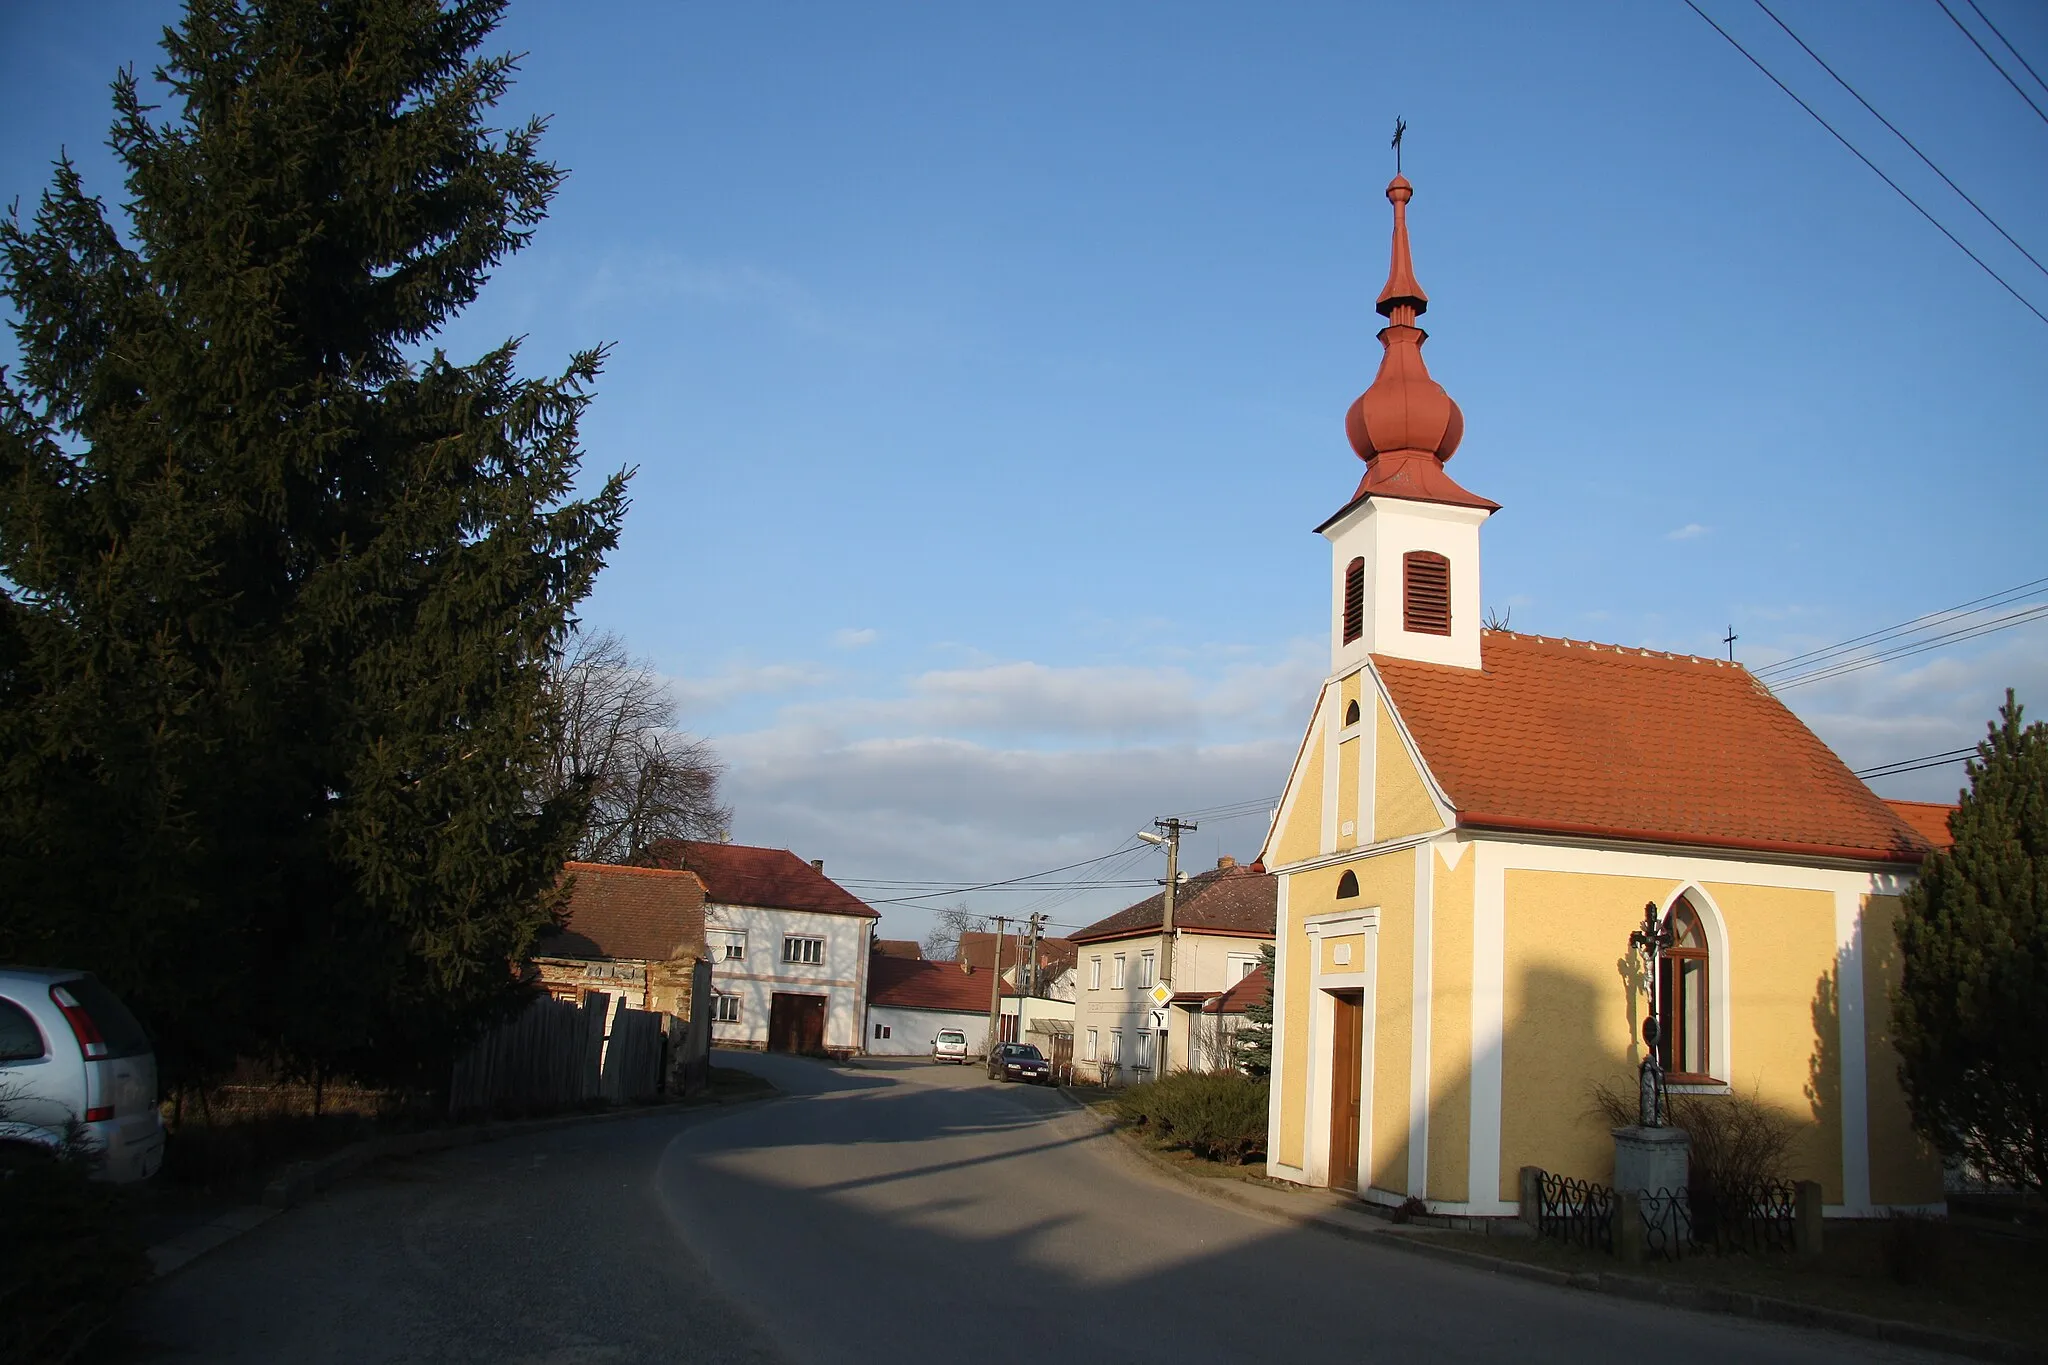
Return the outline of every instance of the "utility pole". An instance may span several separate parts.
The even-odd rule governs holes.
[[[1178,875],[1178,853],[1181,835],[1186,832],[1194,832],[1199,826],[1171,817],[1154,821],[1156,828],[1166,831],[1163,841],[1167,852],[1167,872],[1162,900],[1162,918],[1159,983],[1170,986],[1173,972],[1174,915]]]
[[[995,916],[996,936],[991,975],[991,1001],[985,1054],[985,1059],[992,1075],[995,1067],[995,1060],[1000,1040],[1001,961],[1006,917]]]
[[[1035,997],[1040,994],[1040,984],[1039,949],[1044,917],[1041,913],[1035,913],[1030,917],[1027,961],[1029,965],[1020,969],[1020,993]]]

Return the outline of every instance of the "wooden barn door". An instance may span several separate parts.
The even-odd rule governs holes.
[[[819,1053],[823,1051],[827,1000],[822,995],[777,992],[772,995],[767,1048],[770,1052]]]

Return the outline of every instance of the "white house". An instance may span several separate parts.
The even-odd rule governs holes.
[[[1151,997],[1162,976],[1162,896],[1157,894],[1070,936],[1078,951],[1074,1022],[1075,1066],[1084,1075],[1093,1066],[1106,1081],[1144,1080],[1187,1065],[1195,1015],[1205,1003],[1257,970],[1263,945],[1274,939],[1276,884],[1261,865],[1241,866],[1226,856],[1215,869],[1189,878],[1177,892],[1169,999],[1162,1006]]]
[[[971,963],[916,960],[877,954],[872,962],[864,1050],[875,1056],[929,1056],[940,1029],[957,1029],[966,1035],[968,1054],[976,1058],[986,1054],[992,978],[989,969],[975,970]]]
[[[879,917],[876,912],[825,876],[820,862],[806,863],[788,850],[696,841],[659,840],[647,854],[658,866],[693,871],[705,885],[705,937],[712,964],[714,1046],[845,1055],[861,1050],[872,942]]]

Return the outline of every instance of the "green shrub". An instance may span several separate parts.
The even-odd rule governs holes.
[[[1269,1082],[1233,1071],[1213,1072],[1178,1071],[1154,1081],[1134,1085],[1119,1093],[1114,1103],[1118,1115],[1161,1146],[1185,1149],[1206,1160],[1244,1163],[1265,1150],[1267,1133]]]
[[[89,1179],[89,1164],[78,1159],[54,1159],[26,1161],[0,1173],[0,1288],[0,1360],[35,1365],[54,1365],[74,1359],[113,1317],[125,1294],[149,1276],[149,1265],[138,1228],[118,1189]]]

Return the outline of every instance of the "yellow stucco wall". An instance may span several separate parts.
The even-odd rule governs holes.
[[[1371,831],[1358,829],[1359,805],[1359,768],[1361,742],[1355,738],[1338,743],[1338,781],[1336,847],[1341,850],[1351,848],[1368,841]]]
[[[1295,790],[1291,794],[1291,803],[1271,841],[1273,865],[1281,865],[1313,857],[1320,853],[1324,782],[1324,741],[1321,726],[1312,726],[1313,740],[1308,744],[1300,767],[1294,775]]]
[[[1898,1071],[1899,1059],[1891,1044],[1889,992],[1898,984],[1901,967],[1897,949],[1896,922],[1901,906],[1897,897],[1865,897],[1863,904],[1863,987],[1871,1197],[1875,1203],[1915,1205],[1938,1202],[1944,1197],[1941,1164],[1935,1151],[1913,1131]]]
[[[1350,704],[1361,700],[1362,673],[1355,671],[1340,680],[1339,687],[1339,699],[1336,712],[1332,719],[1335,726],[1342,727]]]
[[[1409,756],[1389,711],[1375,698],[1376,724],[1374,822],[1372,837],[1377,842],[1404,837],[1437,829],[1441,824],[1421,774]]]
[[[1331,973],[1356,972],[1363,970],[1364,960],[1364,935],[1345,935],[1323,938],[1322,943],[1322,971]]]
[[[1371,1132],[1366,1161],[1361,1162],[1361,1178],[1377,1188],[1399,1194],[1407,1194],[1413,992],[1415,853],[1409,848],[1354,863],[1360,886],[1360,899],[1349,904],[1380,907],[1373,1032],[1374,1081]]]
[[[1305,1108],[1307,1065],[1310,1042],[1308,1034],[1312,939],[1300,928],[1304,918],[1290,903],[1312,874],[1287,877],[1289,907],[1284,923],[1277,925],[1277,937],[1284,942],[1286,958],[1285,991],[1275,1004],[1281,1030],[1280,1056],[1276,1059],[1275,1078],[1281,1088],[1275,1158],[1279,1164],[1300,1168],[1305,1160]]]
[[[1468,845],[1455,870],[1448,865],[1441,850],[1434,851],[1432,937],[1431,1075],[1426,1198],[1460,1203],[1468,1198],[1471,1084],[1473,880],[1477,857]]]
[[[1612,1142],[1606,1124],[1588,1114],[1594,1085],[1632,1086],[1630,1043],[1642,1010],[1619,969],[1629,931],[1640,921],[1644,902],[1670,892],[1669,883],[1649,879],[1510,870],[1503,874],[1505,979],[1500,1199],[1515,1200],[1518,1169],[1525,1164],[1604,1183],[1612,1177]]]
[[[1787,1159],[1791,1178],[1819,1180],[1827,1203],[1842,1201],[1840,1056],[1833,993],[1836,958],[1835,897],[1827,891],[1756,887],[1709,882],[1702,886],[1723,914],[1729,945],[1730,1057],[1713,1061],[1715,1076],[1796,1122],[1796,1135]]]

